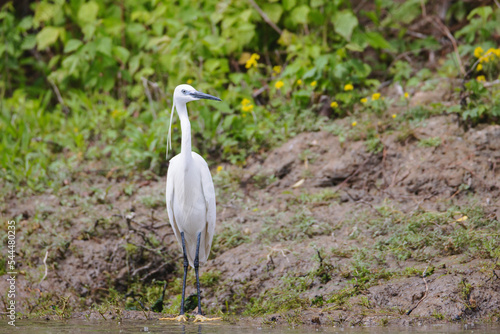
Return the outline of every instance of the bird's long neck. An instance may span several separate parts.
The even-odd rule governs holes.
[[[181,155],[186,161],[192,159],[191,136],[191,130],[190,123],[187,112],[186,103],[179,103],[176,107],[179,117],[181,125],[182,136],[181,151]]]

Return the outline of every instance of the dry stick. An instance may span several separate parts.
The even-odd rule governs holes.
[[[254,0],[248,0],[250,3],[257,11],[265,22],[270,26],[280,35],[282,34],[282,30],[273,22],[272,22],[262,9],[258,6]]]
[[[487,88],[489,87],[493,87],[492,86],[500,84],[500,79],[495,80],[490,82],[486,82],[482,85]]]
[[[427,282],[425,278],[425,274],[429,266],[429,263],[422,274],[422,278],[425,284],[426,288],[425,293],[424,295],[414,307],[407,311],[406,315],[410,315],[411,312],[419,306],[421,302],[427,298],[428,294],[428,286]]]
[[[69,109],[65,104],[63,99],[57,86],[57,85],[50,80],[47,81],[51,84],[51,85],[56,95],[58,101],[61,105],[63,109],[63,111],[67,116],[69,113]]]
[[[460,71],[461,71],[462,75],[465,75],[465,70],[461,61],[460,54],[459,56],[458,48],[456,40],[453,36],[448,28],[438,19],[433,18],[435,17],[431,17],[431,23],[432,23],[446,35],[451,42],[452,43],[459,67]]]
[[[427,16],[426,11],[425,4],[424,0],[421,0],[420,3],[423,16],[425,17]]]
[[[461,61],[456,40],[453,36],[448,28],[448,27],[441,22],[439,18],[436,19],[434,16],[427,16],[425,9],[425,5],[422,0],[421,4],[423,13],[423,17],[429,21],[445,34],[451,42],[453,46],[454,50],[456,56],[460,71],[461,71],[462,75],[465,75],[465,70]]]
[[[156,120],[157,117],[156,112],[154,108],[153,101],[150,90],[149,91],[148,84],[148,80],[146,79],[147,78],[141,77],[145,91],[146,95],[148,98],[149,103],[151,111],[152,114],[154,119]]]
[[[44,280],[46,277],[48,273],[48,267],[46,263],[48,256],[48,249],[47,249],[43,262],[45,266],[45,273],[39,284],[41,284]]]
[[[494,0],[494,1],[498,8],[500,8],[500,2],[498,0]]]

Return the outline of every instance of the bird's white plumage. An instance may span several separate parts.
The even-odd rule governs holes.
[[[178,85],[174,93],[174,106],[181,122],[182,140],[181,153],[171,159],[167,174],[166,201],[169,220],[182,250],[181,232],[184,232],[187,259],[193,268],[196,254],[197,236],[201,232],[199,255],[199,264],[205,264],[208,258],[214,234],[216,218],[216,210],[215,191],[210,171],[206,162],[199,154],[191,151],[191,130],[187,112],[186,103],[203,98],[219,99],[203,93],[198,92],[192,87],[188,85]]]
[[[171,159],[167,175],[166,200],[169,219],[180,246],[181,244],[181,237],[180,233],[184,232],[186,244],[186,252],[189,262],[192,267],[196,252],[197,236],[200,231],[201,233],[199,256],[200,265],[206,263],[209,255],[214,234],[216,217],[216,209],[215,192],[212,180],[208,166],[204,159],[197,153],[192,152],[192,163],[187,165],[182,161],[180,154]]]

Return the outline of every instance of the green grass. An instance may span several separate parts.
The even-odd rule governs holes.
[[[423,147],[437,147],[441,145],[441,138],[437,137],[433,137],[429,138],[421,139],[418,144],[418,146]]]
[[[440,256],[468,253],[481,258],[490,258],[495,256],[499,251],[500,234],[497,232],[500,224],[497,220],[486,217],[480,206],[475,205],[461,207],[451,206],[444,212],[437,212],[418,210],[405,214],[388,207],[381,207],[377,210],[381,216],[368,221],[368,231],[377,234],[375,240],[375,249],[382,252],[390,253],[400,260],[413,259],[424,261]],[[455,217],[464,215],[468,217],[465,227],[458,223]]]

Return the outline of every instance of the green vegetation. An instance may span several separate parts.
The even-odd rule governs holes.
[[[369,224],[369,230],[377,233],[376,244],[376,249],[383,252],[389,252],[401,260],[412,258],[420,261],[424,261],[439,256],[467,253],[482,258],[495,258],[500,251],[500,236],[498,232],[500,222],[485,217],[481,207],[476,205],[461,207],[451,206],[446,212],[434,212],[419,210],[406,214],[393,210],[389,207],[380,207],[377,211],[381,214],[380,218],[370,219]]]
[[[441,138],[437,137],[431,137],[433,138],[428,138],[420,140],[418,145],[422,147],[437,147],[441,145]]]
[[[500,29],[500,8],[459,1],[449,7],[444,23],[461,22],[450,34],[459,42],[456,50],[443,47],[437,34],[422,38],[406,33],[409,26],[423,16],[421,1],[378,1],[362,8],[354,8],[349,1],[316,1],[256,2],[270,21],[266,21],[249,2],[232,1],[222,6],[218,0],[172,2],[144,0],[119,3],[109,0],[71,1],[43,0],[31,3],[30,8],[22,8],[24,3],[8,2],[0,10],[0,73],[0,174],[5,185],[3,194],[16,189],[18,193],[58,188],[77,171],[91,161],[98,161],[106,168],[115,170],[113,177],[132,171],[148,172],[149,177],[165,174],[165,138],[172,89],[179,83],[191,83],[199,89],[221,96],[224,102],[214,107],[207,103],[198,104],[191,114],[195,148],[214,159],[243,164],[249,154],[261,152],[300,131],[317,129],[324,124],[315,113],[321,95],[326,95],[333,117],[360,118],[362,114],[375,114],[379,118],[390,105],[407,107],[415,91],[433,89],[440,85],[439,77],[464,79],[462,87],[454,87],[456,104],[445,110],[461,114],[468,124],[498,121],[500,113],[499,85],[485,84],[496,81],[500,72],[500,51],[490,38]],[[446,53],[437,70],[437,76],[428,69],[419,67],[429,53]],[[389,79],[405,93],[401,97],[383,96],[379,90],[382,81]],[[378,154],[383,147],[376,132],[368,137],[367,150]],[[180,132],[177,122],[174,127],[174,142],[178,142]]]

